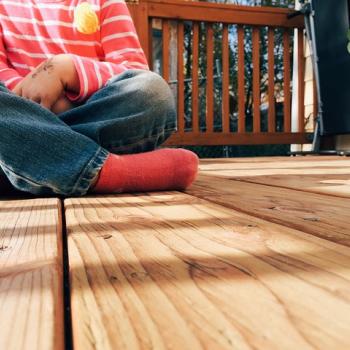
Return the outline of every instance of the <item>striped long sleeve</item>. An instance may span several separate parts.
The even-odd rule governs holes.
[[[103,61],[97,61],[93,59],[76,55],[72,56],[79,76],[80,84],[80,93],[76,96],[69,95],[72,100],[83,100],[102,87],[108,79],[128,69],[148,69],[148,65],[144,54],[138,39],[135,28],[126,5],[123,1],[117,0],[110,0],[101,2],[100,23],[100,40],[104,57]]]
[[[3,41],[3,34],[1,26],[0,29],[0,81],[4,83],[7,88],[12,89],[24,78],[13,68],[9,67],[6,52]]]
[[[72,58],[78,74],[80,88],[78,93],[67,95],[72,100],[83,101],[103,86],[112,76],[117,75],[128,69],[148,69],[147,61],[141,47],[127,7],[123,0],[37,0],[33,1],[15,0],[0,0],[0,26],[1,30],[0,51],[0,80],[4,81],[7,87],[11,89],[32,70],[45,60],[55,55],[62,54],[69,54]],[[81,30],[76,22],[76,13],[78,9],[87,5],[97,18],[98,25],[94,31],[88,33]]]

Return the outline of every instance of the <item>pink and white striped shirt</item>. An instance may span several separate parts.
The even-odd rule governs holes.
[[[80,84],[80,90],[78,94],[70,97],[72,100],[83,101],[103,86],[111,77],[129,69],[148,69],[147,61],[141,47],[127,7],[123,0],[0,0],[0,79],[9,89],[13,89],[28,73],[43,61],[55,55],[63,53],[71,55],[78,73]],[[74,24],[74,12],[78,5],[88,2],[96,14],[99,21],[99,28],[95,33],[87,34],[79,32]]]

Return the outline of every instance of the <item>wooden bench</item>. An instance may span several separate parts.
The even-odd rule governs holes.
[[[11,349],[147,349],[348,349],[350,345],[350,235],[348,214],[350,210],[350,159],[337,157],[277,158],[202,160],[199,178],[186,192],[164,192],[67,198],[62,203],[57,198],[0,200],[0,326],[0,349]],[[70,286],[64,270],[69,268]],[[70,261],[63,257],[63,249]],[[64,302],[64,286],[67,297]],[[63,241],[67,233],[68,242]]]

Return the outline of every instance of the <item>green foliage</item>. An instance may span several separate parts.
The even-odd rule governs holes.
[[[349,41],[348,46],[347,44],[347,48],[350,54],[350,28],[347,34],[347,37]]]

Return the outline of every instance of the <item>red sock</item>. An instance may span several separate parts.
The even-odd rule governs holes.
[[[114,154],[110,154],[103,166],[100,172],[97,182],[90,191],[100,193],[142,192],[164,190],[181,190],[186,188],[193,182],[197,174],[198,168],[198,157],[193,152],[183,149],[161,149],[150,152],[119,156]]]

